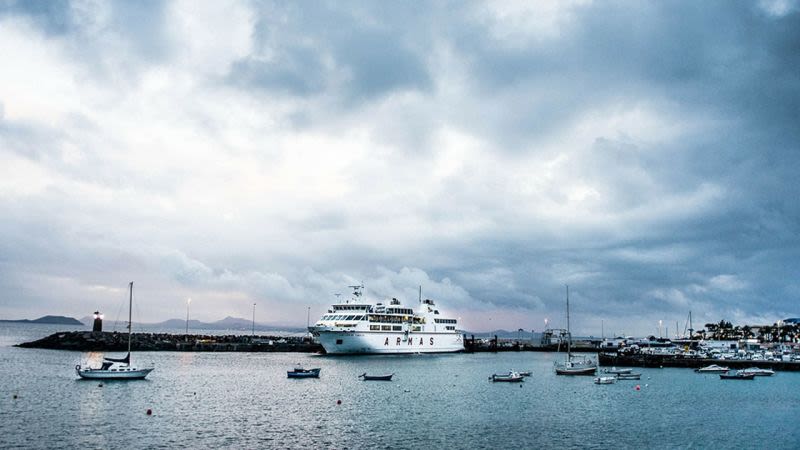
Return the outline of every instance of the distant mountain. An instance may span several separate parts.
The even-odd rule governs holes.
[[[31,320],[27,319],[17,320],[0,320],[0,322],[26,323],[39,324],[46,324],[69,325],[84,325],[84,323],[72,317],[60,316],[47,315],[37,319]]]

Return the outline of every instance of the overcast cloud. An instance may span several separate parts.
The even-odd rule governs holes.
[[[569,283],[575,330],[599,335],[602,319],[607,333],[655,333],[659,321],[681,327],[690,309],[697,324],[724,319],[737,323],[764,323],[799,315],[800,209],[800,7],[796,1],[723,2],[365,2],[85,1],[43,2],[1,0],[0,17],[0,318],[32,318],[51,313],[81,317],[97,309],[116,312],[129,280],[135,281],[140,320],[153,322],[184,315],[187,298],[192,298],[192,318],[248,317],[255,301],[258,321],[304,326],[307,306],[315,319],[351,284],[365,282],[368,299],[398,298],[416,302],[418,287],[472,330],[509,329],[564,325],[564,285]]]

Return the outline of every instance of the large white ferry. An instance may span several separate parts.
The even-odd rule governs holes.
[[[365,302],[361,299],[363,286],[350,286],[354,291],[351,299],[342,303],[335,304],[308,330],[318,339],[328,354],[358,354],[383,353],[394,354],[459,352],[464,350],[463,338],[456,319],[444,317],[436,307],[433,301],[428,299],[420,301],[418,310],[402,305],[395,297],[386,304]]]

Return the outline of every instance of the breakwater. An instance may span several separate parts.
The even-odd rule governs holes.
[[[777,371],[800,371],[800,362],[790,361],[757,360],[737,359],[722,359],[700,358],[682,357],[669,355],[649,354],[640,353],[628,355],[616,353],[600,353],[598,359],[599,365],[604,366],[660,368],[665,367],[698,368],[714,364],[727,367],[734,370],[743,369],[756,366],[760,368],[767,368]]]
[[[285,352],[324,353],[324,348],[309,337],[248,336],[236,335],[180,335],[161,333],[132,333],[131,338],[131,350],[136,351],[182,351],[205,352]],[[127,351],[127,333],[78,331],[56,333],[35,341],[18,344],[17,347],[83,351]]]
[[[323,347],[309,336],[297,337],[271,336],[175,334],[164,333],[132,333],[131,345],[132,351],[178,351],[201,352],[286,352],[325,353]],[[66,331],[53,334],[35,341],[18,344],[17,347],[81,351],[127,351],[127,333],[82,331]],[[556,345],[544,345],[527,340],[492,338],[478,338],[464,335],[465,352],[518,352],[523,351],[550,352],[565,351],[564,345],[560,348]],[[573,351],[582,352],[596,352],[598,348],[588,345],[573,345]]]

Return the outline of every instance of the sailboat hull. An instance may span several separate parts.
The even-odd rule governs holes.
[[[84,368],[78,368],[75,368],[78,376],[85,379],[127,380],[143,379],[153,370],[152,368],[144,369],[117,369],[111,370]]]
[[[561,375],[595,375],[596,371],[596,367],[577,368],[573,367],[569,368],[563,368],[555,367],[556,374]]]

